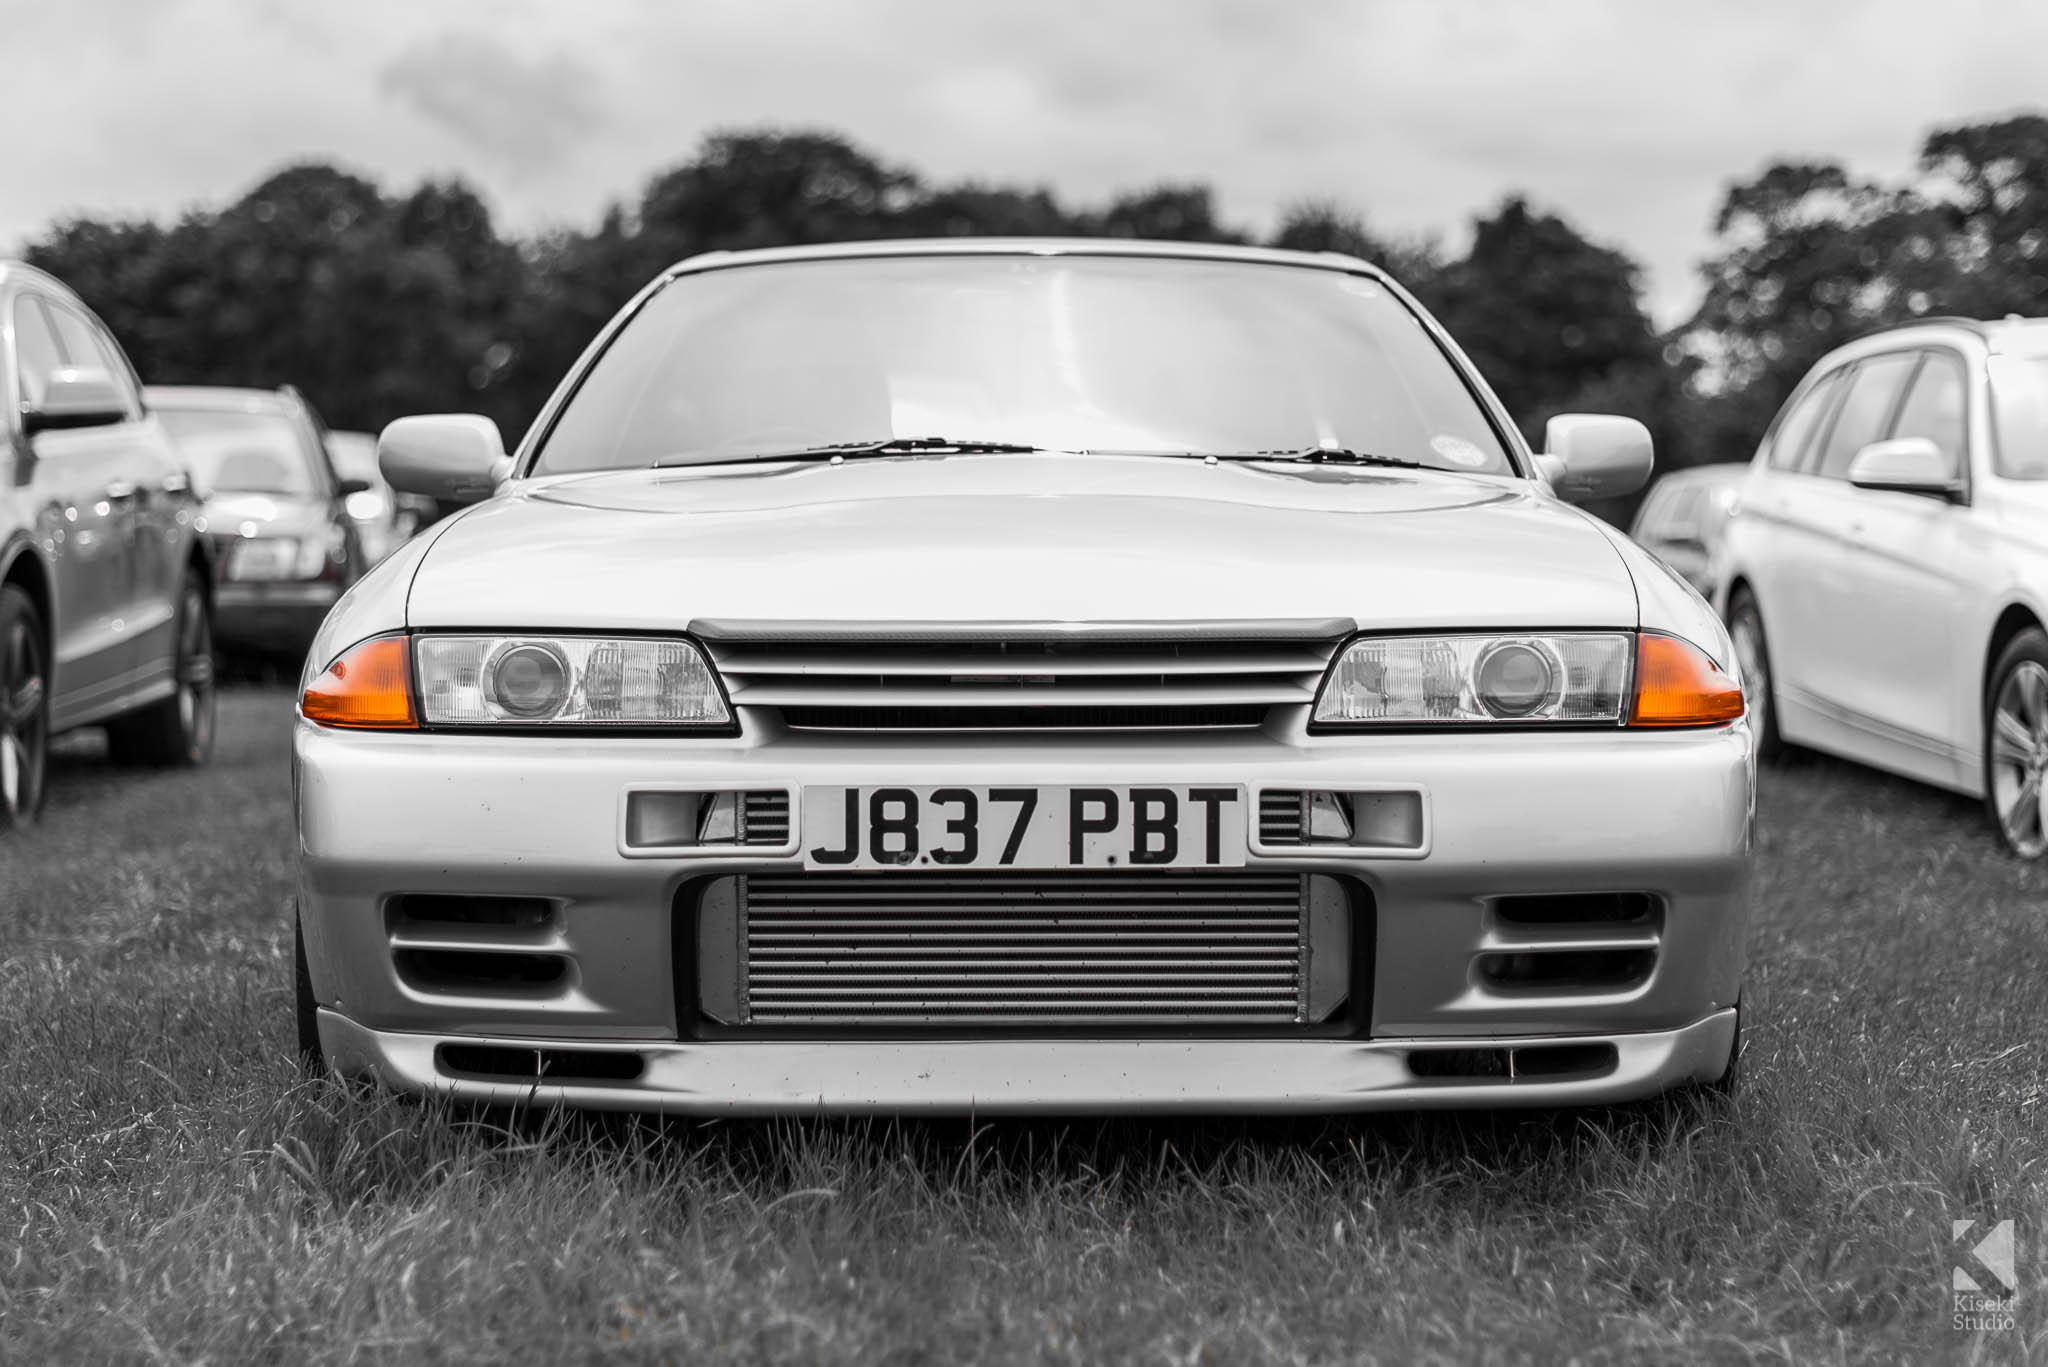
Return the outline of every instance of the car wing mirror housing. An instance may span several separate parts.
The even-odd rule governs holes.
[[[1953,501],[1962,498],[1963,486],[1946,454],[1930,439],[1923,437],[1906,437],[1879,441],[1861,447],[1852,458],[1846,472],[1849,482],[1859,488],[1916,494]]]
[[[447,504],[472,504],[490,496],[509,474],[510,465],[498,427],[490,418],[471,414],[444,414],[399,418],[385,427],[378,440],[378,462],[386,481],[399,491],[425,495]]]
[[[1652,437],[1640,421],[1622,416],[1571,413],[1551,417],[1546,427],[1544,454],[1537,457],[1538,466],[1560,498],[1575,503],[1621,497],[1637,492],[1649,479],[1653,465]]]
[[[62,367],[50,374],[39,402],[22,407],[23,432],[30,435],[43,431],[106,425],[121,422],[130,416],[128,401],[109,373],[103,369],[86,367]]]

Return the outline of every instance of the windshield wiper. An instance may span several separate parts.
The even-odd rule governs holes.
[[[724,454],[695,459],[687,458],[657,462],[657,468],[686,465],[762,461],[823,460],[922,453],[963,454],[1014,454],[1037,453],[1047,448],[1013,442],[931,436],[906,436],[823,444],[777,451]]]
[[[1432,468],[1420,461],[1339,447],[1313,446],[1302,448],[1232,453],[1223,458],[1246,460],[1288,460],[1316,464],[1339,464],[1411,469]]]

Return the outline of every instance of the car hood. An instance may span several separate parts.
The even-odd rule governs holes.
[[[634,471],[521,483],[456,518],[427,552],[408,598],[411,626],[677,630],[693,622],[1143,622],[1353,618],[1363,627],[1633,627],[1638,620],[1634,586],[1623,561],[1590,519],[1521,481],[1379,469],[1078,455],[955,455]]]

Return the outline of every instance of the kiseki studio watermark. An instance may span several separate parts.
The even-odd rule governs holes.
[[[1987,1225],[1977,1220],[1952,1220],[1950,1259],[1952,1266],[1952,1329],[1963,1332],[2005,1332],[2015,1328],[2018,1283],[2016,1275],[2014,1221],[2009,1219]]]

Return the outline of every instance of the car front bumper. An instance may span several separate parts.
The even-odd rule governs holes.
[[[1187,737],[910,738],[805,733],[679,740],[343,732],[299,722],[295,737],[295,787],[301,844],[301,914],[323,1041],[332,1063],[407,1088],[499,1102],[530,1097],[580,1106],[715,1113],[815,1110],[1328,1110],[1606,1102],[1718,1074],[1726,1060],[1745,951],[1754,767],[1746,726],[1687,732],[1341,736],[1246,732]],[[677,987],[692,948],[678,908],[686,887],[710,875],[799,870],[800,859],[747,852],[630,858],[620,847],[621,796],[632,786],[678,784],[708,789],[940,783],[1025,785],[1183,783],[1342,789],[1412,785],[1428,802],[1427,849],[1393,856],[1356,849],[1252,853],[1249,867],[1343,875],[1369,895],[1371,952],[1366,1024],[1350,1038],[1073,1038],[737,1038],[703,1030]],[[548,897],[563,908],[543,947],[574,965],[559,988],[539,998],[425,992],[398,972],[386,904],[394,895],[425,893]],[[1647,892],[1661,905],[1652,970],[1623,989],[1495,991],[1477,971],[1482,957],[1514,946],[1491,909],[1498,896]],[[632,1081],[562,1083],[477,1076],[445,1061],[449,1043],[568,1054],[591,1049],[638,1059]],[[1472,1057],[1552,1045],[1612,1046],[1600,1067],[1444,1077],[1411,1067],[1418,1053],[1454,1047]]]

